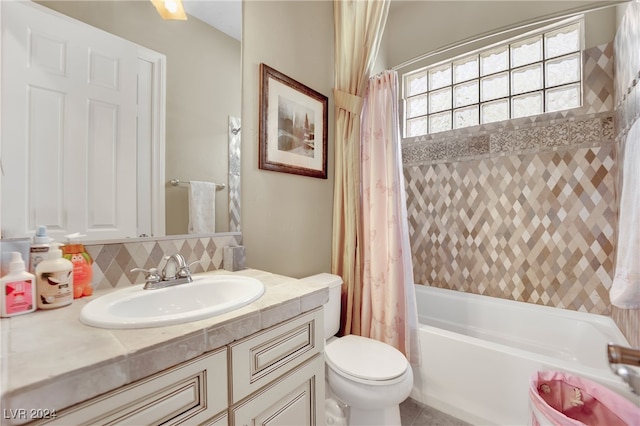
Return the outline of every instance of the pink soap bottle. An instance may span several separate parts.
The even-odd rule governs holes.
[[[12,257],[9,266],[9,273],[0,279],[0,316],[5,317],[10,317],[35,311],[36,309],[36,280],[34,275],[25,271],[25,264],[19,252],[12,252]]]

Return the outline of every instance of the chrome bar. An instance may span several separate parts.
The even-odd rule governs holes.
[[[190,185],[191,181],[182,181],[178,179],[172,179],[169,181],[172,186],[186,185]],[[216,190],[221,190],[226,188],[226,184],[221,184],[215,183],[216,187]]]
[[[608,358],[610,364],[623,364],[638,367],[640,366],[640,350],[621,346],[612,344],[608,344],[607,348]]]
[[[640,374],[637,368],[640,364],[640,350],[621,346],[609,343],[607,346],[608,359],[611,370],[629,385],[630,389],[635,393],[640,395]]]

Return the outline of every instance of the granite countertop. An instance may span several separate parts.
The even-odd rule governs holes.
[[[146,377],[311,310],[326,303],[328,299],[328,289],[323,286],[315,286],[292,278],[252,269],[233,272],[218,270],[197,275],[230,274],[256,278],[265,284],[265,294],[253,303],[232,312],[206,319],[183,324],[153,328],[116,330],[96,328],[82,324],[78,319],[80,311],[85,304],[99,296],[118,289],[97,290],[93,296],[77,299],[69,306],[51,310],[44,310],[0,320],[1,405],[5,411],[21,409],[28,410],[60,410]]]

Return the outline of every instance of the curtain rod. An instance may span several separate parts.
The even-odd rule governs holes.
[[[502,35],[506,33],[523,29],[552,21],[567,19],[581,14],[598,10],[630,2],[630,0],[618,0],[616,1],[603,1],[599,2],[594,5],[587,6],[583,8],[578,8],[568,12],[560,12],[556,14],[549,15],[545,18],[527,21],[521,24],[512,27],[508,26],[495,31],[486,32],[478,36],[473,36],[461,41],[450,44],[438,49],[431,51],[392,67],[395,71],[404,68],[431,57],[458,48],[496,36]]]

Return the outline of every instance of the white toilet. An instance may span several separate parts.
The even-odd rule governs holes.
[[[334,336],[340,329],[341,289],[342,281],[340,276],[324,273],[302,279],[303,281],[319,285],[329,286],[329,301],[324,305],[325,351],[326,370],[327,420],[328,425],[340,424],[340,413],[336,412],[339,408],[331,398],[333,395],[348,407],[348,426],[401,426],[399,404],[408,397],[413,385],[413,375],[411,367],[403,354],[392,346],[373,339],[354,335],[349,335],[339,338]]]

